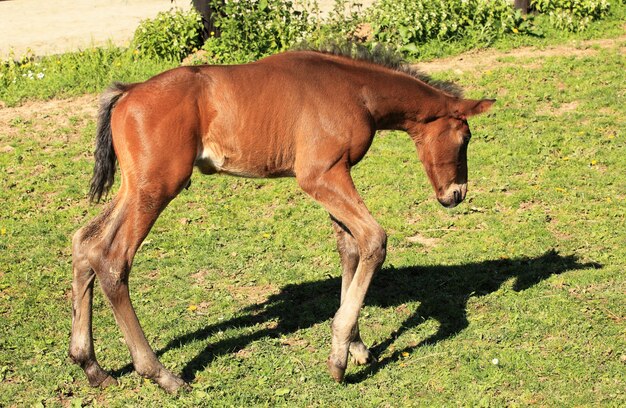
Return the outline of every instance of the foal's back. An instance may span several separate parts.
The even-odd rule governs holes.
[[[369,114],[360,94],[364,82],[377,73],[376,67],[344,58],[312,52],[291,52],[273,56],[247,65],[182,67],[165,72],[133,87],[117,105],[113,120],[114,135],[123,133],[129,121],[144,123],[137,128],[151,128],[152,141],[171,151],[194,148],[194,163],[203,173],[210,174],[218,172],[253,177],[294,176],[297,157],[311,155],[311,145],[341,145],[348,149],[350,144],[369,145],[369,141],[363,139],[374,135]],[[192,154],[187,151],[177,153],[186,157]],[[128,141],[116,141],[115,145],[120,146]],[[356,133],[360,139],[352,141]],[[162,141],[153,139],[159,137],[167,139]]]

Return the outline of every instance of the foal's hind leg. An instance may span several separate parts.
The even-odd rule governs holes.
[[[135,253],[146,236],[161,211],[187,181],[188,176],[173,188],[148,183],[144,178],[141,183],[149,184],[149,188],[124,189],[118,194],[119,210],[111,220],[103,240],[90,251],[89,261],[96,273],[104,293],[110,302],[117,322],[123,334],[131,355],[135,369],[139,374],[156,382],[168,392],[172,393],[187,385],[184,381],[167,370],[159,361],[148,343],[134,310],[129,295],[128,279]]]
[[[70,358],[84,370],[88,378],[90,385],[103,387],[116,384],[116,380],[103,370],[97,362],[94,350],[92,331],[92,304],[95,273],[89,264],[86,252],[86,243],[89,239],[90,230],[92,235],[108,217],[106,209],[103,214],[96,218],[86,227],[76,232],[73,238],[72,253],[73,274],[72,291],[72,327],[69,351]]]
[[[337,240],[337,249],[340,256],[342,268],[341,303],[345,300],[347,290],[351,283],[357,268],[359,261],[359,252],[357,243],[345,226],[338,221],[331,215],[332,224],[334,229]],[[349,349],[352,362],[358,365],[363,365],[375,361],[375,358],[361,339],[357,321],[353,334]]]

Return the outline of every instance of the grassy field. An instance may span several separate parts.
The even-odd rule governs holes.
[[[191,189],[183,192],[161,216],[137,256],[131,276],[132,297],[146,334],[164,364],[192,383],[193,391],[173,398],[131,371],[129,355],[106,301],[97,289],[94,305],[94,333],[99,361],[118,377],[121,385],[104,390],[90,388],[82,371],[66,357],[70,327],[70,235],[103,207],[88,204],[86,196],[91,171],[96,97],[87,96],[76,99],[32,103],[0,111],[0,329],[0,406],[247,406],[251,405],[328,406],[520,406],[623,406],[626,402],[626,134],[624,42],[617,41],[613,46],[575,57],[504,57],[488,71],[444,72],[436,76],[463,85],[468,97],[496,97],[499,101],[490,114],[470,121],[474,136],[469,151],[470,189],[466,203],[449,211],[438,205],[407,135],[387,132],[378,136],[365,160],[354,171],[356,184],[372,212],[390,234],[387,261],[374,281],[361,316],[361,333],[380,360],[375,366],[349,367],[345,386],[331,382],[324,365],[330,346],[330,320],[339,304],[339,264],[327,215],[289,179],[267,181],[194,175]]]

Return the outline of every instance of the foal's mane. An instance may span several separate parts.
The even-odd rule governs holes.
[[[433,78],[406,62],[402,56],[397,51],[379,44],[371,48],[358,44],[348,42],[344,44],[331,43],[318,47],[313,47],[306,44],[302,45],[295,50],[302,51],[311,51],[320,53],[348,58],[359,61],[363,61],[385,67],[395,71],[404,73],[425,83],[441,91],[454,97],[463,98],[463,89],[453,82],[433,79]]]

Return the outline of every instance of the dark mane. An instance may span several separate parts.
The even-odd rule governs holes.
[[[339,44],[333,43],[315,47],[308,44],[302,44],[293,50],[300,51],[312,51],[331,55],[340,56],[376,64],[411,76],[443,92],[455,97],[463,98],[463,89],[453,82],[433,79],[433,78],[406,62],[401,54],[391,48],[380,45],[380,44],[370,48],[360,44],[351,43]]]

